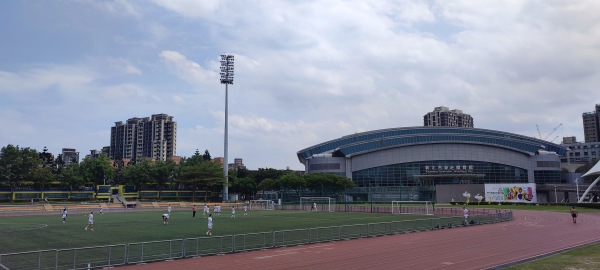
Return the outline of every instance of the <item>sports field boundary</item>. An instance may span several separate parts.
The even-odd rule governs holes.
[[[56,249],[0,254],[0,263],[11,270],[30,269],[95,269],[125,265],[177,259],[233,253],[335,241],[365,238],[462,227],[464,220],[462,216],[446,216],[442,217],[411,220],[322,227],[254,233],[154,241],[125,244],[63,249]],[[484,214],[475,214],[471,216],[473,225],[496,223],[513,220],[513,211],[501,211]]]

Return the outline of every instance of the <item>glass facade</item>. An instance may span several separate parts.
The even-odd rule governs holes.
[[[561,171],[555,170],[552,171],[548,170],[536,170],[535,172],[534,170],[534,175],[535,183],[538,184],[558,184],[562,183],[561,178]]]
[[[396,164],[371,168],[353,172],[352,177],[358,187],[390,187],[413,186],[433,186],[439,184],[468,184],[503,183],[528,183],[528,174],[527,170],[511,166],[501,164],[477,161],[462,161],[452,160],[450,161],[428,161]],[[560,183],[560,172],[558,171],[558,180]]]

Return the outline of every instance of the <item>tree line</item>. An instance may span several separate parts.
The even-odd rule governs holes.
[[[53,183],[59,183],[61,187],[74,191],[88,185],[123,185],[132,186],[135,190],[150,187],[160,190],[169,189],[202,190],[214,192],[222,192],[223,182],[223,165],[212,160],[208,149],[202,155],[198,150],[190,157],[183,157],[180,163],[176,164],[173,160],[153,160],[144,158],[130,161],[126,165],[124,160],[113,161],[103,154],[98,157],[86,157],[80,163],[74,161],[67,165],[60,154],[55,158],[45,147],[42,152],[26,147],[20,147],[9,144],[0,150],[0,186],[9,187],[11,192],[17,190],[22,186],[33,186],[38,189],[43,190]],[[228,175],[230,193],[238,193],[247,198],[251,198],[259,191],[275,190],[314,191],[341,191],[355,186],[351,180],[342,176],[330,174],[312,174],[302,175],[298,172],[268,168],[260,168],[255,171],[243,169],[231,169]]]

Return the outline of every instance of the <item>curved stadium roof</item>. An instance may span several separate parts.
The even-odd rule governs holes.
[[[405,127],[398,128],[378,130],[354,134],[346,136],[303,149],[297,152],[299,160],[303,163],[306,159],[310,159],[313,155],[329,153],[339,156],[349,157],[356,155],[387,149],[412,145],[444,143],[456,143],[489,145],[497,147],[505,148],[531,155],[533,155],[540,150],[555,152],[559,155],[564,155],[567,150],[565,147],[546,141],[530,137],[504,132],[491,130],[471,128],[453,127]]]

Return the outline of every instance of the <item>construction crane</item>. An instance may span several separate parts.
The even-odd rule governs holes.
[[[539,127],[536,123],[537,132],[538,130],[539,139],[541,140],[542,139],[540,129],[539,131]]]
[[[562,126],[562,123],[561,123],[557,126],[550,132],[545,136],[543,140],[547,140],[556,130]],[[538,130],[539,132],[539,129]]]

